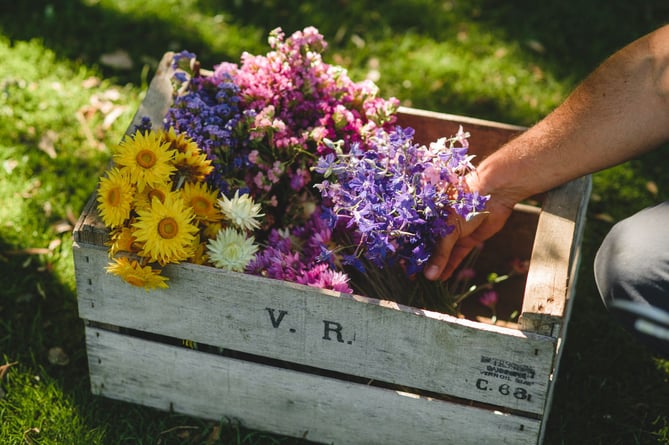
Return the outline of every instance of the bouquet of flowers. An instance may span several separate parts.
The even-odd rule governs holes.
[[[484,210],[488,197],[469,192],[463,177],[474,168],[468,150],[468,134],[462,129],[451,138],[442,138],[426,146],[413,142],[414,129],[396,126],[397,99],[378,97],[378,89],[371,81],[353,82],[343,68],[323,62],[322,53],[328,44],[314,27],[309,27],[286,38],[280,27],[269,34],[270,51],[265,55],[243,54],[239,64],[223,62],[210,70],[202,69],[195,55],[185,51],[174,56],[173,103],[158,129],[147,118],[117,146],[113,155],[114,165],[101,180],[98,194],[99,214],[110,231],[110,264],[107,270],[133,285],[148,289],[168,287],[168,279],[161,271],[166,264],[186,261],[344,292],[354,292],[387,299],[403,292],[395,286],[399,270],[403,288],[424,290],[428,284],[418,278],[438,239],[454,230],[448,222],[455,214],[468,218]],[[430,287],[452,310],[460,297],[449,294],[447,285],[430,283]]]

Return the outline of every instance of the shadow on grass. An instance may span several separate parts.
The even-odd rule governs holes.
[[[526,46],[545,68],[564,78],[581,78],[610,53],[626,43],[661,24],[669,12],[669,3],[663,0],[642,0],[634,2],[599,0],[586,2],[575,0],[545,3],[523,0],[512,2],[500,2],[496,0],[472,0],[467,2],[418,0],[412,1],[391,0],[386,2],[339,0],[327,2],[305,2],[297,0],[248,0],[244,1],[198,0],[195,8],[206,16],[220,15],[227,22],[258,29],[258,48],[264,48],[267,31],[281,25],[287,33],[311,25],[317,26],[334,48],[349,44],[351,36],[357,33],[367,40],[382,39],[411,32],[436,41],[457,40],[458,34],[468,27],[475,26],[491,31],[500,39],[517,42]],[[204,64],[212,65],[222,60],[238,60],[240,51],[227,49],[225,42],[210,48],[198,31],[184,24],[174,24],[158,17],[135,18],[102,6],[98,2],[77,0],[36,0],[31,2],[6,3],[0,7],[0,31],[7,37],[17,40],[41,39],[60,56],[90,65],[97,64],[101,55],[120,49],[127,51],[137,63],[149,60],[158,61],[166,50],[188,49],[197,53]],[[139,70],[127,72],[105,69],[105,75],[117,77],[121,82],[138,82]],[[212,31],[225,34],[226,30],[224,21]]]
[[[122,49],[130,55],[136,66],[146,63],[155,66],[165,51],[185,49],[195,51],[206,60],[213,60],[212,53],[216,52],[216,58],[238,57],[238,54],[227,54],[224,48],[208,48],[195,30],[175,26],[157,17],[133,18],[112,9],[77,0],[38,0],[31,2],[3,3],[0,7],[0,33],[12,40],[22,40],[39,39],[60,57],[76,61],[89,66],[99,66],[101,56]],[[102,72],[105,76],[116,79],[121,84],[129,82],[141,85],[140,68],[128,70],[100,66]]]
[[[0,7],[0,32],[14,40],[39,38],[60,56],[90,65],[99,65],[100,56],[120,50],[127,52],[134,62],[134,69],[122,70],[101,66],[103,74],[123,83],[141,84],[147,75],[141,67],[153,69],[165,51],[186,49],[196,53],[203,65],[209,67],[223,60],[238,61],[242,50],[261,52],[267,51],[266,36],[271,29],[279,25],[288,33],[312,24],[324,34],[331,48],[326,57],[330,58],[342,48],[361,59],[351,63],[362,66],[375,56],[371,52],[355,46],[370,42],[382,42],[408,35],[418,42],[451,42],[472,52],[487,51],[492,43],[519,45],[527,55],[528,63],[573,85],[616,48],[657,26],[669,10],[666,1],[646,0],[635,2],[597,0],[592,2],[572,0],[539,4],[528,0],[502,3],[492,0],[452,1],[435,2],[427,0],[377,2],[342,0],[318,2],[263,0],[228,1],[216,0],[198,0],[193,8],[205,18],[220,17],[210,22],[207,36],[190,20],[179,21],[167,11],[161,17],[145,14],[140,17],[123,13],[100,2],[79,0],[37,0],[33,2]],[[456,80],[445,75],[438,79],[430,79],[432,85],[405,91],[400,86],[401,79],[396,79],[396,85],[379,84],[417,107],[527,125],[531,124],[544,112],[514,104],[512,98],[502,98],[480,91],[457,91]],[[470,48],[461,40],[468,31],[485,30],[492,40]],[[233,33],[240,30],[251,35],[242,43],[236,40]]]
[[[562,77],[584,76],[605,57],[623,45],[664,23],[669,13],[669,3],[662,0],[643,0],[635,2],[600,0],[587,1],[571,0],[556,2],[538,2],[531,0],[520,0],[512,2],[501,2],[497,0],[470,0],[465,2],[449,1],[436,2],[428,0],[391,0],[383,2],[342,0],[320,3],[295,0],[254,0],[235,2],[237,7],[230,7],[230,2],[222,0],[199,0],[198,5],[205,11],[212,13],[227,9],[238,21],[258,27],[269,29],[274,26],[282,26],[286,29],[298,29],[308,25],[315,25],[328,36],[337,36],[333,41],[340,44],[353,34],[365,35],[368,40],[413,32],[438,42],[446,40],[457,40],[458,34],[470,26],[477,26],[493,32],[501,39],[518,42],[529,47],[539,42],[541,48],[535,47],[534,55]]]
[[[652,351],[636,341],[631,334],[614,321],[601,302],[592,274],[592,260],[599,243],[608,229],[609,224],[593,220],[591,211],[585,235],[583,258],[566,345],[558,374],[553,405],[549,419],[545,445],[580,444],[624,445],[633,443],[644,444],[656,444],[667,443],[669,386],[667,382],[667,372],[662,370],[660,363]]]

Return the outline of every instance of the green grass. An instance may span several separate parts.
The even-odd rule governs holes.
[[[267,32],[278,25],[288,32],[310,25],[318,27],[330,44],[325,60],[346,66],[354,79],[374,78],[384,96],[397,96],[405,105],[529,126],[555,107],[582,78],[615,49],[658,26],[669,11],[666,0],[605,0],[552,2],[473,0],[464,2],[415,0],[389,1],[171,0],[37,0],[26,2],[0,2],[0,278],[0,364],[19,362],[10,368],[0,383],[0,444],[271,444],[300,442],[224,423],[218,424],[95,397],[89,391],[82,321],[77,316],[71,233],[72,219],[77,217],[109,159],[109,147],[120,139],[140,100],[158,60],[165,51],[186,49],[196,52],[205,65],[237,60],[242,52],[265,53]],[[578,289],[546,438],[546,444],[669,444],[669,365],[633,341],[604,311],[593,283],[591,267],[595,250],[613,222],[669,195],[669,177],[660,151],[595,175],[593,197],[588,214]],[[115,69],[101,64],[101,55],[123,49],[134,62],[131,69]],[[66,366],[52,365],[47,358],[52,347],[61,347],[70,357]]]

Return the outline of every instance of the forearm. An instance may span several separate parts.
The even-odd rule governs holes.
[[[473,180],[481,192],[495,194],[501,192],[510,203],[547,190],[577,177],[603,169],[637,156],[659,145],[669,139],[669,27],[664,27],[634,42],[613,55],[596,70],[556,109],[539,123],[482,161]]]

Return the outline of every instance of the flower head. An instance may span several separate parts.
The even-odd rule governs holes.
[[[133,203],[134,209],[142,209],[150,206],[153,199],[155,198],[164,203],[166,196],[172,193],[172,184],[168,182],[150,186],[146,186],[141,192],[137,191],[135,194],[135,198]]]
[[[136,252],[135,245],[136,238],[135,237],[132,229],[124,226],[113,230],[110,233],[110,240],[108,244],[110,247],[109,254],[112,258],[114,256],[119,252]]]
[[[202,221],[217,221],[223,218],[221,211],[217,208],[217,192],[210,189],[208,185],[202,182],[192,183],[186,182],[182,190],[182,197],[186,204],[191,207],[197,220]]]
[[[105,225],[113,228],[123,225],[130,215],[134,189],[125,173],[117,168],[113,168],[108,171],[106,176],[101,178],[97,197],[99,213]]]
[[[173,164],[176,168],[179,175],[189,182],[198,182],[203,181],[214,169],[206,155],[202,151],[196,142],[185,133],[177,133],[172,126],[161,134],[162,141],[169,144],[170,149],[174,150],[175,154]]]
[[[493,290],[488,290],[483,293],[479,299],[479,302],[490,309],[494,310],[498,301],[499,297],[497,292]]]
[[[349,277],[345,274],[339,271],[334,270],[326,263],[319,263],[310,269],[303,272],[296,280],[296,282],[323,289],[328,289],[345,293],[351,293],[353,292],[348,283]]]
[[[132,260],[122,256],[114,259],[114,262],[110,263],[106,269],[108,272],[118,276],[128,283],[134,286],[142,287],[146,290],[161,288],[168,288],[166,282],[168,278],[160,275],[160,270],[155,270],[150,266],[141,266],[137,260]]]
[[[125,137],[117,147],[113,158],[115,163],[126,168],[132,182],[136,184],[138,191],[142,192],[146,185],[154,186],[168,181],[175,168],[171,163],[175,152],[171,150],[168,143],[162,142],[160,133],[155,131],[137,132],[131,137]]]
[[[175,263],[186,260],[192,255],[193,240],[198,230],[197,226],[193,224],[194,215],[192,209],[186,205],[180,195],[176,193],[171,193],[166,197],[164,202],[154,198],[148,208],[137,210],[138,216],[137,220],[133,225],[137,242],[142,244],[141,255],[145,256],[151,261],[164,265],[168,263]]]
[[[210,240],[207,245],[210,262],[215,266],[224,270],[242,272],[253,258],[258,249],[254,242],[254,237],[248,237],[233,228],[228,227],[219,231],[215,239]]]
[[[248,193],[240,196],[238,189],[232,199],[227,198],[223,193],[222,198],[218,201],[225,218],[237,227],[243,230],[253,230],[260,227],[260,221],[257,219],[265,215],[259,212],[262,210],[260,204],[255,203]]]

